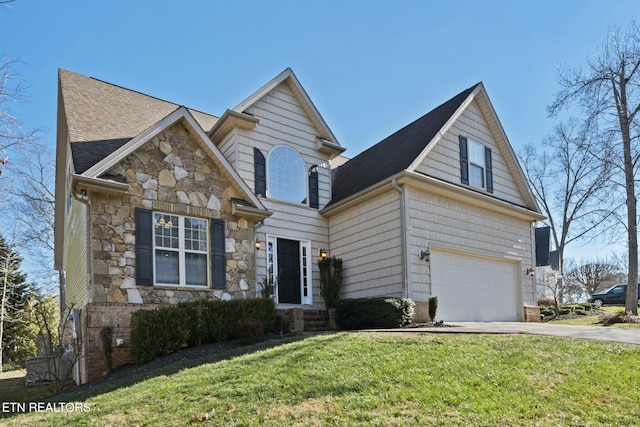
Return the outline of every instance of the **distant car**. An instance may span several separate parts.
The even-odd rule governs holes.
[[[597,292],[591,295],[591,296],[587,301],[593,303],[600,305],[625,305],[627,288],[627,285],[616,285],[603,291]],[[638,304],[640,307],[640,283],[638,286]]]

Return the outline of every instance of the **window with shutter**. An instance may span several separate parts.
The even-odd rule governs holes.
[[[209,276],[210,241],[209,220],[157,212],[141,208],[136,208],[136,277],[138,285],[155,285],[206,287],[210,285]],[[224,249],[224,239],[222,243]]]
[[[493,192],[492,155],[491,149],[479,143],[459,135],[460,149],[461,179],[463,184],[467,184],[476,187],[485,189],[489,192]]]
[[[302,204],[307,204],[308,187],[307,178],[307,169],[304,162],[299,154],[291,148],[286,146],[277,146],[269,152],[268,163],[268,194],[270,198]]]

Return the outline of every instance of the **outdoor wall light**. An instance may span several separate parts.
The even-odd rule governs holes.
[[[427,247],[427,249],[423,250],[420,251],[420,259],[424,261],[429,262],[430,260],[430,251]]]
[[[261,242],[257,240],[255,243],[256,250],[260,250],[261,246]]]
[[[82,200],[88,200],[88,195],[86,189],[82,189],[79,193],[76,194],[76,197]]]
[[[534,276],[535,269],[531,267],[530,267],[526,269],[526,274],[530,276]]]
[[[325,259],[327,257],[327,253],[328,254],[326,249],[322,248],[323,249],[319,249],[318,254],[318,255],[321,259]]]

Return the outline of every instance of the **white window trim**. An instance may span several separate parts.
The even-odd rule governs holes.
[[[152,258],[153,262],[153,270],[154,286],[187,289],[209,289],[211,286],[211,255],[210,251],[211,243],[211,235],[209,219],[196,217],[180,215],[172,213],[153,211],[152,216],[155,223],[155,214],[178,217],[179,224],[178,229],[178,249],[156,247],[155,224],[153,227],[154,232],[153,237],[153,254]],[[206,251],[199,251],[189,250],[188,253],[195,253],[206,254],[206,262],[207,278],[204,286],[196,285],[186,284],[186,268],[185,255],[187,251],[185,247],[185,239],[184,222],[185,218],[204,220],[207,225]],[[179,284],[157,282],[156,257],[156,249],[179,252]]]
[[[266,236],[267,243],[267,278],[272,280],[274,287],[274,302],[279,305],[278,296],[278,276],[277,267],[278,263],[277,256],[277,239],[284,239],[298,241],[300,245],[300,256],[299,260],[300,266],[300,282],[301,300],[300,305],[313,305],[313,277],[312,270],[311,241],[282,236],[268,235]],[[272,253],[273,258],[271,261],[269,258]],[[307,291],[307,295],[305,297],[305,287]]]

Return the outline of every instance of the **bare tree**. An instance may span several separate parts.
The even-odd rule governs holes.
[[[39,147],[33,146],[21,151],[20,167],[12,171],[13,182],[7,192],[12,195],[15,208],[12,220],[19,230],[25,244],[39,251],[36,255],[43,255],[41,251],[50,252],[54,251],[53,230],[54,226],[55,192],[54,184],[55,180],[55,155],[45,147]]]
[[[602,131],[603,141],[609,141],[610,145],[604,149],[614,149],[609,158],[618,157],[625,193],[626,216],[625,223],[627,233],[628,253],[628,283],[625,310],[637,314],[638,249],[637,208],[635,185],[635,178],[638,162],[637,142],[640,125],[637,115],[640,110],[640,30],[634,21],[624,34],[617,30],[610,33],[601,52],[587,59],[588,67],[586,73],[579,69],[567,69],[560,72],[559,81],[561,89],[556,95],[554,103],[548,107],[549,115],[554,116],[570,105],[578,105],[591,121],[600,123]]]
[[[45,147],[29,144],[16,150],[19,155],[7,168],[4,177],[11,182],[3,191],[6,206],[3,218],[0,218],[0,225],[10,226],[20,238],[20,253],[32,260],[39,260],[37,263],[33,262],[29,265],[30,279],[47,292],[53,292],[57,290],[51,285],[57,281],[57,276],[53,270],[55,198],[54,179],[55,155]]]
[[[599,260],[595,260],[583,261],[569,269],[565,270],[565,281],[576,286],[583,292],[589,296],[599,290],[607,288],[625,279],[625,275],[616,263],[605,259]]]
[[[54,393],[60,392],[73,382],[73,369],[83,356],[83,338],[79,331],[79,323],[78,311],[68,305],[59,319],[57,315],[59,311],[58,304],[51,304],[51,298],[41,298],[33,307],[36,321],[40,332],[40,349],[44,356],[45,364],[34,364],[30,366],[28,359],[27,364],[27,381],[30,377],[40,381],[45,380],[49,382],[50,390]]]
[[[6,56],[0,56],[0,174],[2,170],[2,166],[8,164],[9,158],[6,151],[18,145],[24,144],[31,141],[37,131],[34,130],[27,131],[23,130],[20,120],[12,114],[11,105],[22,101],[26,98],[25,89],[14,69],[17,62]]]
[[[602,204],[603,199],[609,195],[611,166],[606,157],[602,159],[590,154],[591,147],[599,145],[599,141],[594,138],[594,124],[589,121],[581,122],[573,119],[555,126],[552,134],[544,139],[542,145],[526,145],[519,156],[524,168],[525,176],[531,187],[535,197],[547,217],[546,221],[550,227],[553,242],[559,254],[559,272],[563,271],[564,256],[565,248],[574,241],[592,238],[602,233],[601,225],[611,217],[612,211]],[[553,286],[562,287],[561,283]]]

